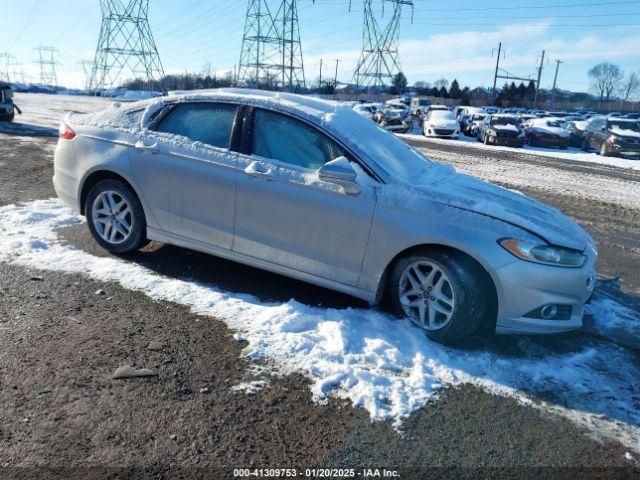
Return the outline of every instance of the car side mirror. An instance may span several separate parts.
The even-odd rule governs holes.
[[[327,163],[321,167],[318,173],[320,180],[341,186],[347,195],[359,195],[362,191],[361,187],[357,184],[357,173],[346,157],[342,156]]]

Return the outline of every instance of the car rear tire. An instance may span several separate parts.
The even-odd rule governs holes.
[[[112,254],[121,255],[137,251],[148,243],[146,236],[146,220],[143,208],[136,194],[123,181],[116,179],[108,179],[97,182],[88,192],[85,204],[85,214],[91,234],[99,245]]]
[[[462,255],[425,249],[402,258],[394,266],[388,284],[388,296],[393,313],[402,318],[408,318],[432,340],[444,344],[455,343],[472,335],[479,330],[487,311],[486,295],[473,265]]]
[[[589,144],[587,140],[585,139],[583,139],[581,145],[581,149],[586,152],[589,152],[590,150]]]

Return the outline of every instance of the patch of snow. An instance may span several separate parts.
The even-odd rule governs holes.
[[[82,222],[82,218],[74,214],[57,199],[0,208],[0,260],[40,269],[84,274],[98,280],[118,282],[125,288],[141,291],[153,299],[169,301],[189,306],[196,313],[221,319],[248,343],[243,355],[261,360],[274,372],[282,374],[301,373],[310,378],[314,401],[323,402],[331,395],[349,400],[353,406],[365,408],[374,420],[391,420],[400,429],[403,420],[416,410],[433,401],[449,386],[473,384],[493,394],[514,398],[522,404],[566,417],[590,430],[593,434],[620,441],[633,451],[640,453],[640,413],[637,408],[638,396],[631,386],[636,384],[640,373],[634,354],[616,345],[585,338],[568,351],[556,351],[529,338],[512,338],[517,354],[498,353],[486,347],[466,349],[444,347],[431,342],[409,321],[397,320],[376,310],[316,308],[292,300],[285,303],[265,303],[252,296],[223,291],[213,285],[162,276],[137,264],[113,257],[98,257],[61,243],[56,233],[57,228]],[[596,322],[604,326],[614,322],[618,311],[596,299]],[[236,387],[243,392],[260,386],[249,382]],[[33,249],[32,241],[46,243],[47,249]]]
[[[268,385],[268,382],[258,380],[260,381],[254,381],[246,383],[242,383],[231,388],[232,392],[242,392],[248,395],[254,395],[265,389]]]

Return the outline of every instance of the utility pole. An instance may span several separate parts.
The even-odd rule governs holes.
[[[334,88],[333,86],[334,94],[334,101],[337,97],[337,89],[338,79],[337,81],[338,75],[339,59],[336,59],[336,63],[334,81]]]
[[[319,83],[319,87],[322,91],[322,76],[323,64],[323,60],[321,57],[320,62],[320,70]]]
[[[495,72],[493,87],[493,93],[494,103],[497,96],[497,82],[499,71],[500,60],[502,49],[502,44],[500,41],[499,46],[497,52],[497,56]]]
[[[543,50],[540,63],[538,70],[538,77],[536,85],[536,90],[534,100],[533,107],[534,111],[537,107],[538,98],[540,89],[541,79],[542,73],[544,66],[545,56],[546,52]]]
[[[556,103],[557,87],[557,82],[560,64],[564,63],[563,62],[562,60],[557,59],[556,62],[556,67],[552,92],[553,90],[553,99],[554,107]]]
[[[102,19],[100,34],[95,54],[95,58],[90,81],[90,89],[99,89],[118,86],[126,79],[123,74],[143,79],[150,84],[155,80],[161,80],[164,76],[164,71],[150,26],[148,18],[149,0],[120,0],[116,2],[111,0],[100,0]]]

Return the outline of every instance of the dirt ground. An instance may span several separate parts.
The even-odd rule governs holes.
[[[242,347],[222,321],[192,314],[187,308],[166,302],[153,301],[143,294],[78,276],[32,270],[0,262],[0,449],[0,478],[46,478],[75,476],[79,478],[233,478],[233,468],[314,468],[337,467],[404,469],[402,478],[527,478],[579,476],[586,478],[631,478],[634,463],[625,459],[626,449],[618,443],[598,443],[573,423],[471,387],[448,389],[437,402],[411,415],[400,434],[387,422],[372,423],[367,412],[334,399],[323,405],[313,404],[306,379],[296,376],[273,377],[268,388],[254,395],[233,392],[230,387],[250,378],[250,363],[241,356]],[[189,276],[235,291],[249,292],[263,299],[296,299],[304,303],[334,306],[360,305],[357,300],[292,280],[170,246],[152,244],[131,260],[175,277],[189,264]],[[600,244],[600,270],[608,275],[623,275],[623,289],[634,298],[640,290],[638,211],[533,189],[524,192],[560,208],[586,226]],[[11,134],[0,134],[0,205],[55,196],[51,186],[53,139],[42,132],[33,137]],[[112,373],[123,364],[150,369],[158,376],[143,379],[113,380]],[[76,246],[101,255],[83,228],[65,230],[64,240]],[[452,149],[444,153],[458,168],[466,161]],[[147,349],[154,340],[163,344],[158,352]]]

